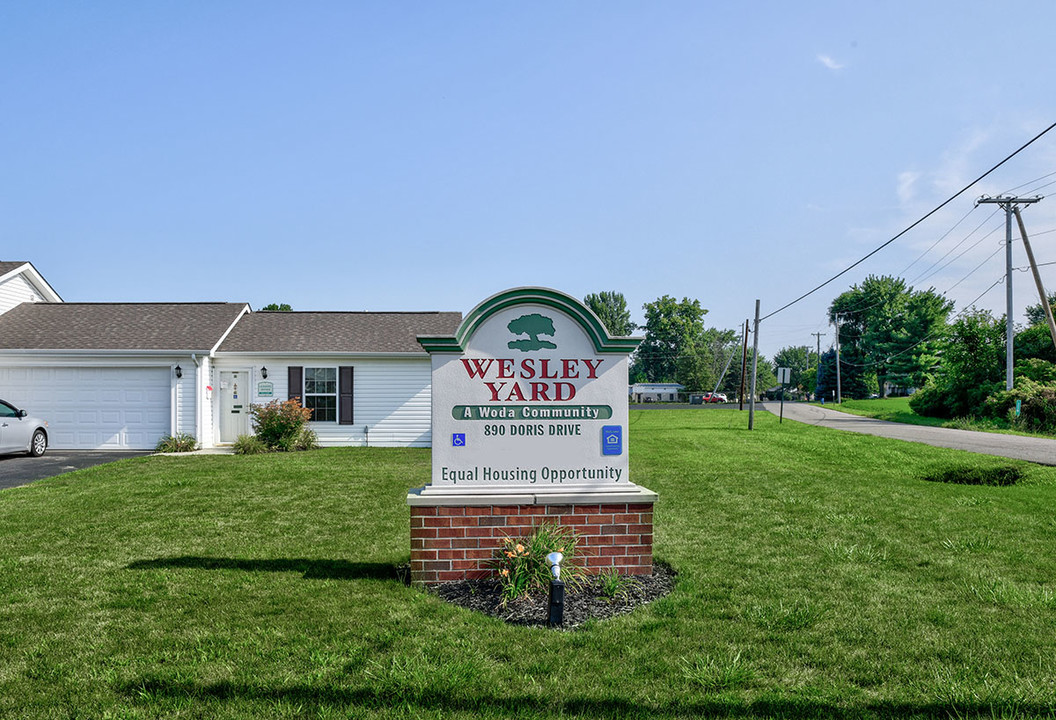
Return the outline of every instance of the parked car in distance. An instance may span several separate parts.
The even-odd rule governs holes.
[[[32,456],[42,456],[48,447],[48,423],[41,419],[29,416],[26,410],[19,409],[6,401],[0,400],[0,454],[16,453],[25,452]]]
[[[722,393],[709,393],[704,393],[702,401],[704,403],[724,403],[728,402],[727,396]]]

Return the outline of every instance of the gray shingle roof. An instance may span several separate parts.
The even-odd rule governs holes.
[[[423,349],[416,339],[418,335],[453,335],[461,322],[461,313],[455,312],[256,312],[242,318],[220,347],[219,352],[277,352],[358,353],[424,353]]]
[[[25,261],[0,261],[0,277],[28,263]]]
[[[22,303],[0,317],[0,349],[39,350],[172,350],[205,351],[212,349],[246,306],[236,303]]]

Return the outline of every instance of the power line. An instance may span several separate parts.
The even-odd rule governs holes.
[[[976,267],[941,294],[945,295],[977,272],[1004,248],[1002,244]],[[898,352],[885,356],[885,362],[909,352],[923,344],[940,336],[941,330],[927,336]],[[955,320],[969,310],[983,297],[999,284],[1005,281],[1004,276],[999,278],[950,319]],[[846,366],[860,368],[868,368],[881,365],[882,361],[871,361],[867,363],[854,363],[844,360],[841,362]],[[852,334],[848,336],[845,330],[844,335],[854,339],[861,339],[865,334]],[[1031,268],[1028,267],[1012,269],[1025,272]],[[1056,265],[1056,262],[1038,264],[1037,266]],[[1038,234],[1042,234],[1056,232],[1056,230],[1048,230]]]
[[[910,263],[896,279],[901,280],[910,291],[919,281],[928,279],[961,257],[999,229],[1001,227],[997,227],[958,256],[941,268],[934,270],[938,265],[976,233],[995,215],[1001,211],[995,209],[992,213],[941,257],[914,278],[906,282],[904,277],[905,271],[918,262],[935,248],[940,242],[951,234],[978,206],[973,206],[971,210],[967,213],[923,253]],[[858,307],[841,309],[839,313],[852,315],[873,309],[887,303],[891,298],[883,298],[869,305],[862,304]]]
[[[946,232],[941,236],[926,250],[909,264],[899,275],[904,276],[906,272],[935,248],[940,243],[947,237],[970,215],[976,210],[977,206],[973,205],[971,209]]]
[[[931,276],[932,270],[962,245],[976,233],[1001,210],[995,209],[967,235],[951,248],[941,257],[915,278],[912,282],[916,282]],[[983,237],[988,237],[999,229],[999,226]],[[973,209],[978,206],[973,206]]]
[[[926,220],[995,171],[1054,128],[1056,123],[1053,123],[1030,140],[946,200],[890,239],[840,272],[801,296],[761,318],[760,321],[767,319],[794,305],[818,291],[891,244]]]
[[[1002,228],[998,226],[957,255],[950,260],[944,265],[938,268],[922,279],[926,280],[932,277],[948,267],[965,255],[977,247]],[[1003,242],[998,248],[1003,247]]]
[[[1052,185],[1056,184],[1056,180],[1054,180],[1039,186],[1034,187],[1033,189],[1029,191],[1032,194],[1037,194],[1039,190],[1041,190]]]
[[[1003,249],[1000,245],[996,250],[981,263],[944,292],[943,295],[951,291],[980,269]]]
[[[931,340],[939,338],[945,330],[944,328],[931,334],[902,350],[896,353],[885,356],[885,362],[889,362],[893,358],[898,357],[918,347]],[[1004,281],[1005,277],[1000,277],[959,312],[954,315],[952,320],[955,320],[970,309],[983,297],[999,284]],[[853,367],[866,368],[877,366],[881,364],[880,360],[862,364],[854,363],[842,360],[842,364]]]
[[[1045,175],[1005,191],[1000,195],[1010,195],[1014,192],[1024,187],[1056,175],[1056,171],[1054,171]],[[1046,185],[1052,184],[1051,182]]]

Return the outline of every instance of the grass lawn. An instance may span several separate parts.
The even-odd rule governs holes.
[[[427,481],[428,450],[334,449],[301,454],[135,458],[0,493],[0,718],[408,718],[661,717],[1056,717],[1056,469],[789,423],[760,412],[753,432],[745,431],[745,412],[674,410],[631,411],[630,443],[632,479],[657,493],[655,555],[681,573],[675,593],[625,616],[566,632],[516,627],[457,608],[395,580],[395,567],[409,559],[406,490]],[[1011,488],[947,485],[919,479],[941,465],[1020,465],[1027,478]]]
[[[917,414],[909,407],[909,397],[854,400],[845,400],[840,404],[830,404],[825,407],[848,413],[887,421],[911,424],[941,427],[948,424],[947,420],[940,418],[925,417]]]

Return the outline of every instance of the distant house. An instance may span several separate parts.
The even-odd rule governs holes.
[[[631,400],[636,403],[651,402],[674,402],[678,400],[680,394],[686,389],[683,385],[676,383],[637,383],[630,386],[629,392]]]
[[[415,338],[420,335],[454,334],[462,320],[459,312],[384,313],[356,312],[254,312],[244,303],[64,303],[29,263],[0,263],[0,397],[49,421],[50,446],[61,449],[150,449],[165,435],[185,433],[195,436],[203,447],[225,444],[250,431],[250,404],[295,398],[314,411],[311,426],[323,445],[430,446],[430,358]]]

